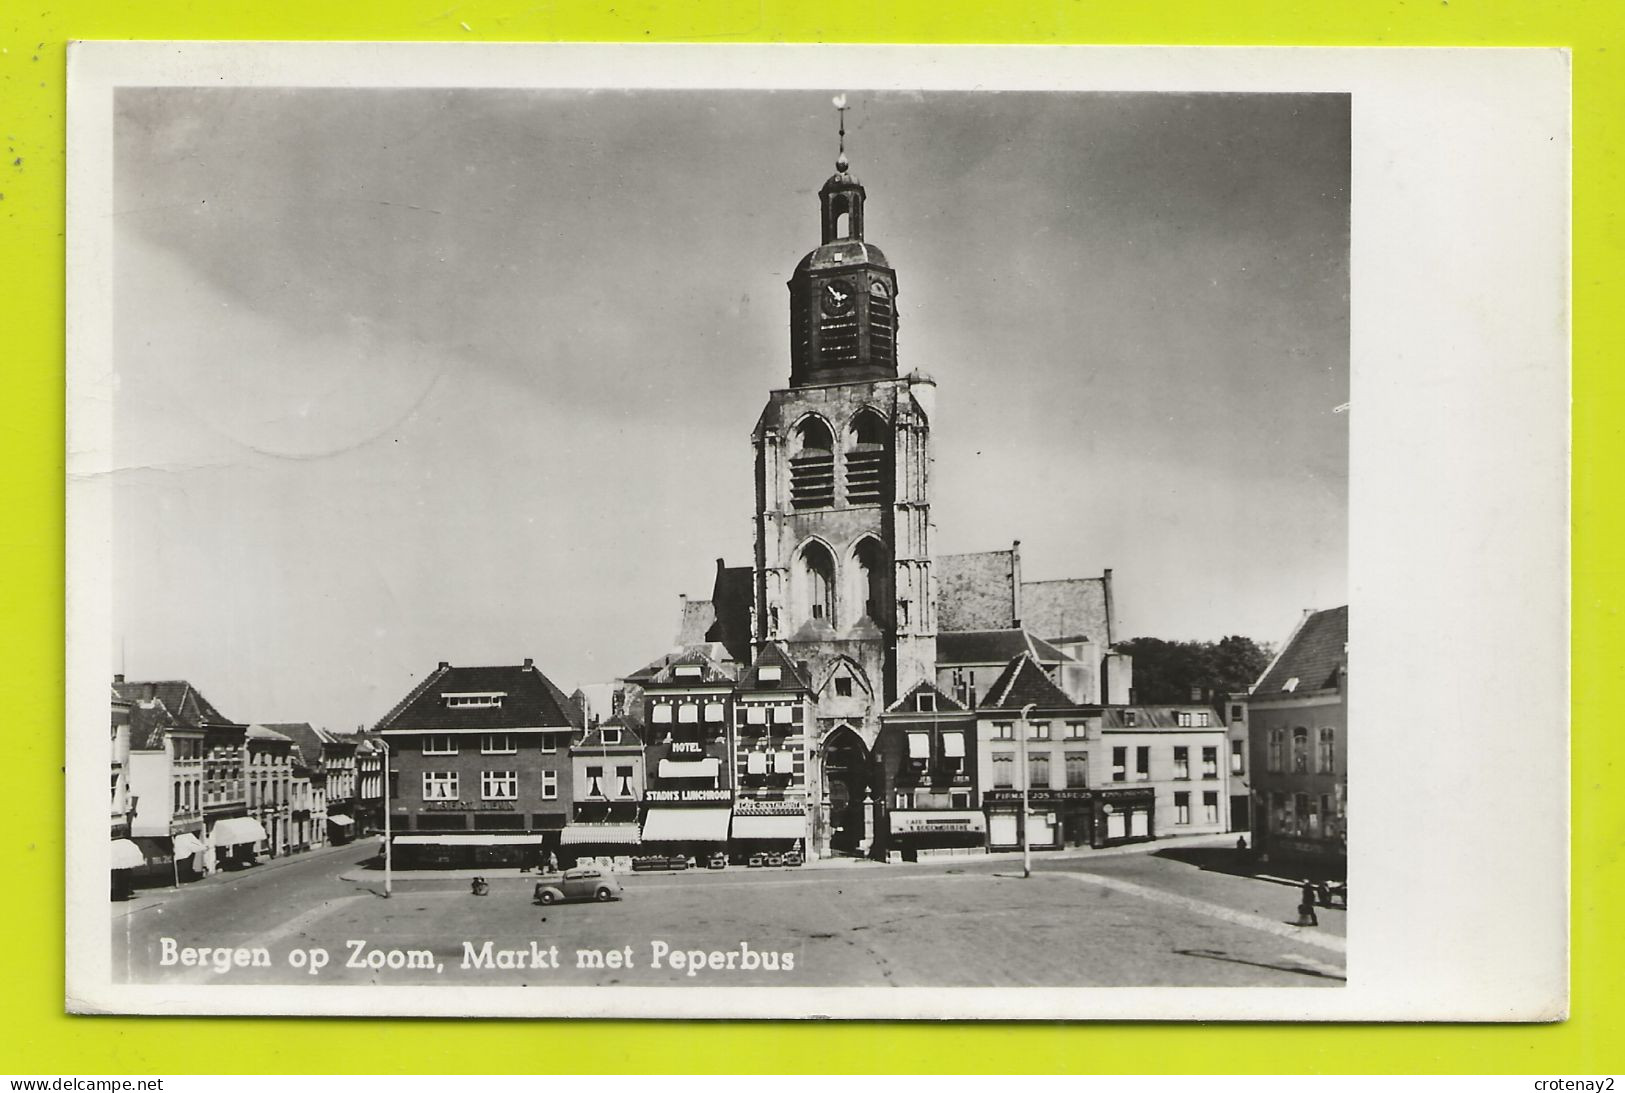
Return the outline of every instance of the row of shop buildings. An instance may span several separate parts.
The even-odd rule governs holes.
[[[744,862],[757,853],[844,854],[889,858],[1018,849],[1025,837],[1035,849],[1106,845],[1170,835],[1225,832],[1230,777],[1247,756],[1229,745],[1225,723],[1210,707],[1081,703],[1068,696],[1031,648],[1014,655],[970,702],[923,681],[888,707],[873,747],[853,728],[820,725],[814,679],[777,643],[767,643],[742,667],[717,647],[697,646],[674,653],[623,681],[604,717],[582,691],[568,698],[529,660],[518,666],[457,667],[441,662],[373,730],[386,748],[395,861],[402,867],[530,865],[552,855],[567,865],[584,858],[680,857]],[[1027,787],[1032,813],[1021,817],[1022,787]]]
[[[382,748],[363,734],[338,734],[303,723],[248,724],[227,718],[187,680],[131,681],[118,674],[111,688],[111,828],[113,867],[125,883],[148,875],[178,882],[252,862],[347,841],[381,821]]]

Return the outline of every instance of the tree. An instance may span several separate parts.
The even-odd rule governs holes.
[[[1198,701],[1221,707],[1229,693],[1247,690],[1265,670],[1274,654],[1271,646],[1240,635],[1229,635],[1216,642],[1194,641],[1171,641],[1146,636],[1117,643],[1116,650],[1133,656],[1133,695],[1136,703],[1171,704]]]

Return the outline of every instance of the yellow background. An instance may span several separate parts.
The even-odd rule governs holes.
[[[1625,4],[1617,0],[1474,2],[1470,0],[1238,0],[1232,2],[1113,0],[1002,4],[956,0],[895,0],[837,5],[795,0],[533,2],[524,0],[256,0],[246,3],[143,0],[12,0],[0,15],[0,196],[0,359],[6,400],[0,418],[0,574],[4,829],[0,839],[6,930],[0,958],[0,1070],[14,1074],[245,1072],[526,1072],[545,1067],[656,1071],[1391,1072],[1598,1074],[1620,1069],[1625,1022],[1618,996],[1625,793],[1615,791],[1622,731],[1606,714],[1621,710],[1621,642],[1618,514],[1609,472],[1621,456],[1622,254]],[[64,944],[62,933],[63,242],[65,43],[72,38],[910,42],[1426,46],[1565,46],[1574,50],[1574,456],[1572,1020],[1554,1026],[1377,1027],[1062,1025],[707,1024],[217,1019],[182,1036],[176,1024],[199,1019],[71,1018],[62,1015]],[[1513,820],[1518,803],[1504,801],[1493,812]]]

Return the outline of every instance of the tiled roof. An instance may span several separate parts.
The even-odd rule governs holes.
[[[739,686],[743,690],[777,690],[794,689],[811,690],[811,682],[799,666],[777,642],[771,642],[763,645],[754,663],[741,674]],[[777,666],[780,670],[780,680],[764,682],[760,680],[759,669],[768,666]]]
[[[618,750],[637,750],[642,748],[642,738],[638,732],[619,718],[614,718],[586,731],[571,745],[574,751]],[[619,744],[610,744],[605,741],[603,735],[604,730],[618,730],[621,735]]]
[[[1251,691],[1252,700],[1276,698],[1286,694],[1300,695],[1338,689],[1338,672],[1347,666],[1348,610],[1346,606],[1315,612],[1304,619],[1285,647]],[[1284,689],[1294,678],[1297,682],[1290,691]]]
[[[377,724],[374,731],[395,730],[561,728],[580,728],[581,713],[565,694],[532,664],[528,665],[473,667],[442,667],[414,688],[401,704]],[[500,691],[504,696],[499,706],[449,707],[441,696],[445,694],[480,694]]]
[[[168,730],[178,727],[178,723],[161,700],[155,699],[148,701],[134,699],[130,711],[130,743],[133,750],[153,751],[163,749],[165,735]]]
[[[721,662],[699,649],[691,649],[673,657],[646,682],[645,687],[703,685],[735,682],[735,673],[731,666]],[[701,670],[699,675],[679,675],[677,670],[682,667],[698,666]]]
[[[935,710],[939,712],[967,712],[968,708],[963,704],[943,693],[929,681],[923,679],[886,709],[886,713],[916,713],[915,696],[923,692],[934,694],[936,698]]]
[[[1048,642],[1022,629],[939,632],[937,639],[937,664],[954,665],[1008,663],[1012,657],[1027,653],[1046,663],[1069,662],[1071,658]]]
[[[167,680],[163,681],[114,681],[113,690],[123,700],[160,700],[179,724],[197,728],[213,725],[235,726],[239,724],[226,718],[186,680]]]
[[[322,750],[326,734],[307,723],[266,723],[258,727],[272,731],[292,741],[301,761],[309,766],[319,765],[322,759]]]
[[[1225,727],[1224,721],[1208,705],[1198,703],[1178,706],[1108,706],[1101,709],[1101,729],[1136,731],[1204,728],[1221,732]],[[1208,725],[1178,725],[1177,714],[1191,713],[1194,721],[1204,714],[1208,715]]]
[[[1116,639],[1111,630],[1109,577],[1041,581],[1024,581],[1021,585],[1021,623],[1023,627],[1052,641],[1064,639],[1089,639],[1104,647]]]
[[[1052,681],[1039,662],[1027,651],[1013,658],[989,690],[980,708],[1018,709],[1031,703],[1043,708],[1070,707],[1078,705]]]

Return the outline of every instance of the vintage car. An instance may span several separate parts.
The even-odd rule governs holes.
[[[590,867],[571,869],[556,877],[551,876],[538,882],[534,891],[534,902],[546,905],[568,900],[595,900],[601,902],[620,899],[623,894],[623,888],[617,879],[608,872],[599,868]]]

